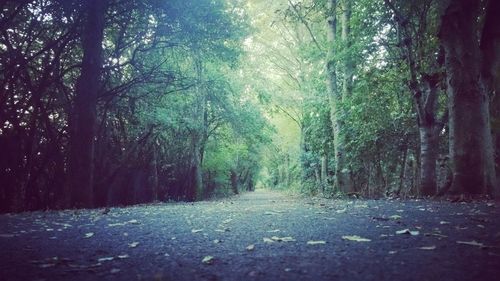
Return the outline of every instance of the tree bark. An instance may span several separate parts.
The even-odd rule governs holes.
[[[335,174],[334,183],[334,192],[347,192],[346,188],[346,184],[348,176],[347,170],[345,167],[345,153],[341,134],[342,128],[342,122],[340,119],[340,112],[341,114],[340,104],[342,100],[342,96],[338,89],[337,82],[337,76],[335,56],[335,48],[337,33],[337,21],[336,16],[337,0],[329,0],[328,5],[327,32],[328,51],[327,58],[327,84],[330,109],[330,117],[333,129],[334,139],[334,150],[335,166],[334,170]]]
[[[347,52],[344,56],[343,61],[344,61],[343,68],[343,99],[349,98],[352,94],[353,85],[354,63],[352,59],[351,51],[350,49],[352,44],[350,36],[351,36],[351,27],[350,25],[352,9],[352,4],[351,0],[342,0],[342,4],[341,23],[342,26],[341,39],[343,43],[344,50]]]
[[[419,192],[421,196],[432,196],[436,194],[437,190],[437,181],[436,166],[439,150],[439,131],[440,127],[438,121],[436,120],[437,102],[437,95],[440,79],[438,74],[422,77],[423,83],[423,87],[421,95],[416,103],[419,113],[420,157],[420,171]]]
[[[481,38],[480,47],[482,58],[481,81],[485,95],[491,99],[492,104],[491,111],[491,117],[498,121],[500,109],[499,105],[500,85],[500,16],[500,1],[489,0],[487,5],[484,25]],[[500,137],[497,129],[493,136],[487,130],[485,137],[488,145],[486,154],[487,168],[487,192],[497,197],[500,197],[500,186],[498,185],[495,167],[499,170],[498,158],[495,160],[495,149],[497,154],[499,151]],[[490,117],[487,122],[492,125]]]
[[[495,176],[491,169],[493,165],[491,134],[491,129],[489,119],[489,96],[480,83],[481,71],[481,54],[477,38],[478,30],[478,20],[480,9],[480,1],[470,0],[453,0],[445,3],[439,36],[445,51],[445,63],[447,74],[449,105],[450,149],[450,156],[452,161],[453,181],[450,192],[469,195],[485,194],[495,189]]]
[[[231,168],[230,175],[231,188],[234,194],[239,194],[238,187],[238,176],[236,172],[232,169]]]
[[[82,45],[83,53],[81,73],[77,81],[72,111],[70,115],[69,132],[69,149],[70,153],[68,161],[68,184],[67,188],[70,207],[92,207],[94,194],[93,185],[93,170],[95,131],[97,115],[96,114],[98,92],[101,86],[102,52],[103,33],[105,25],[104,18],[107,4],[105,0],[90,0],[85,2],[84,7],[84,26],[82,36]]]

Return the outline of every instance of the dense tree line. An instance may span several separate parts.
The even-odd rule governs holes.
[[[260,163],[259,147],[267,141],[267,126],[253,100],[242,98],[241,93],[244,86],[235,75],[241,56],[240,45],[248,30],[244,11],[238,2],[212,1],[94,0],[1,1],[0,32],[0,210],[13,211],[70,207],[90,207],[148,202],[156,200],[194,200],[254,188]]]
[[[497,179],[500,163],[500,107],[498,95],[500,82],[500,2],[491,0],[404,1],[340,0],[237,0],[160,1],[154,0],[26,0],[0,2],[0,210],[7,211],[133,204],[158,200],[195,200],[254,189],[257,183],[327,196],[348,195],[371,197],[390,196],[479,195],[498,196],[500,190]]]
[[[266,20],[273,23],[271,29],[265,29],[255,37],[255,46],[265,46],[266,36],[272,35],[280,41],[269,53],[274,61],[291,62],[271,65],[279,75],[267,79],[280,86],[272,91],[291,92],[300,97],[294,104],[284,104],[275,94],[269,92],[270,102],[291,118],[290,124],[298,122],[301,151],[282,150],[269,159],[270,184],[283,187],[295,186],[302,191],[327,195],[352,194],[367,196],[428,196],[450,194],[498,196],[499,188],[496,178],[500,166],[498,160],[498,100],[500,41],[498,16],[500,9],[498,1],[461,0],[457,1],[398,1],[311,0],[307,1],[281,1],[273,6],[276,12]],[[280,171],[284,165],[298,167],[293,175],[284,179]],[[290,156],[293,164],[279,160]],[[295,183],[289,184],[289,178],[294,179]]]

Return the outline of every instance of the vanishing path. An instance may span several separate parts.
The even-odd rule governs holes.
[[[293,198],[269,191],[257,191],[229,199],[210,202],[150,205],[124,208],[112,208],[107,214],[100,210],[92,210],[55,212],[39,212],[0,216],[0,280],[399,280],[499,280],[500,272],[500,205],[496,203],[455,203],[428,201],[368,200],[347,201]],[[371,240],[365,242],[345,240],[341,237],[354,235]],[[325,241],[325,244],[308,245],[310,240]],[[405,229],[418,232],[399,234],[395,232]],[[205,256],[213,256],[213,261],[202,263]],[[253,244],[253,250],[245,249]]]

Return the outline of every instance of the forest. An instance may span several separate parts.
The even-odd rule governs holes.
[[[0,3],[0,213],[54,209],[91,208],[166,201],[192,201],[229,196],[258,188],[267,188],[330,198],[418,198],[422,197],[491,198],[500,196],[498,178],[500,165],[500,1],[486,0],[278,0],[168,0],[7,0]]]

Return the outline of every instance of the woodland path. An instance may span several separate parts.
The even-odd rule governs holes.
[[[367,200],[335,200],[292,198],[276,192],[261,190],[222,200],[194,203],[157,204],[124,208],[111,208],[109,212],[94,210],[9,214],[0,216],[0,280],[419,280],[500,280],[500,206],[498,202],[456,203],[431,201]],[[407,228],[414,233],[395,234]],[[213,260],[203,263],[205,256],[212,256]],[[311,245],[306,242],[312,240],[320,244]],[[253,244],[253,250],[245,249]],[[361,238],[371,239],[363,242]]]

